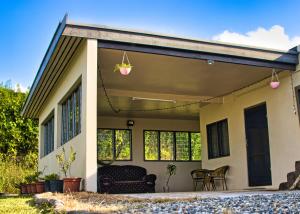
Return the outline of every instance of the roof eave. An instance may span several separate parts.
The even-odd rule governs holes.
[[[43,58],[42,62],[40,65],[36,76],[31,87],[28,95],[22,109],[21,114],[22,116],[29,117],[29,115],[27,115],[27,107],[34,94],[39,82],[50,59],[56,47],[59,40],[62,35],[67,23],[68,15],[66,14],[61,22],[59,22],[59,23],[54,34],[48,47],[46,53]]]

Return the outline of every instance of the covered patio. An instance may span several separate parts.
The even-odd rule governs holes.
[[[136,165],[144,168],[157,176],[155,190],[162,193],[167,178],[166,169],[167,164],[175,164],[177,168],[176,174],[170,179],[170,191],[193,191],[193,184],[190,171],[201,168],[214,169],[228,164],[230,168],[227,175],[227,184],[229,189],[243,189],[250,186],[248,174],[256,170],[251,169],[247,171],[247,148],[244,111],[250,107],[263,103],[264,111],[268,110],[270,125],[270,143],[274,145],[269,152],[277,159],[272,159],[274,165],[279,167],[272,171],[274,179],[258,185],[275,187],[283,180],[282,171],[286,172],[284,158],[279,155],[282,144],[289,135],[276,136],[276,132],[285,128],[280,122],[286,118],[294,124],[294,115],[286,113],[293,102],[293,97],[285,92],[291,91],[289,75],[295,68],[298,61],[298,51],[290,50],[285,52],[185,38],[124,29],[117,29],[103,26],[82,24],[71,22],[65,17],[58,27],[40,67],[22,112],[24,116],[39,119],[40,132],[39,141],[39,169],[47,168],[46,173],[60,172],[54,156],[64,148],[68,151],[72,145],[77,153],[77,158],[72,169],[73,176],[82,177],[84,181],[82,187],[88,191],[97,191],[97,170],[100,165],[110,163],[115,159],[113,165]],[[80,98],[76,105],[78,120],[72,119],[75,130],[65,136],[65,112],[66,100],[73,96]],[[116,64],[121,62],[125,50],[133,67],[130,74],[125,76],[113,71]],[[50,151],[45,152],[44,125],[49,118],[53,118],[53,133]],[[280,89],[275,92],[268,87],[273,68],[282,78]],[[261,171],[267,170],[271,177],[271,166],[258,164]],[[101,139],[106,139],[107,144],[101,144]],[[118,151],[123,143],[126,149]],[[127,141],[119,140],[120,135]],[[286,142],[294,142],[292,137]],[[294,164],[294,159],[288,163]],[[284,104],[283,108],[277,107]]]

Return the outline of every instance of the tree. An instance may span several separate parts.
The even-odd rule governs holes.
[[[0,88],[0,154],[1,154],[7,157],[19,159],[19,158],[23,158],[28,155],[37,154],[38,146],[38,125],[37,121],[27,118],[22,117],[21,114],[22,108],[28,93],[23,93],[19,90],[15,91],[2,85]]]

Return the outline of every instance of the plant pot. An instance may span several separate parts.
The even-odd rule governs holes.
[[[20,188],[21,192],[21,194],[27,194],[28,192],[27,193],[27,188],[26,184],[21,184]]]
[[[42,182],[38,181],[40,182],[36,182],[36,193],[41,193],[45,192],[45,184],[46,183]]]
[[[31,190],[31,194],[35,194],[36,192],[36,185],[37,184],[34,183],[30,184]]]
[[[64,192],[79,192],[80,190],[80,188],[81,178],[65,178],[63,179],[64,187]]]
[[[130,73],[131,69],[131,67],[121,67],[120,69],[120,73],[123,75],[128,75]]]
[[[63,180],[47,180],[49,181],[45,181],[45,191],[48,192],[58,192],[62,193],[63,191]]]
[[[280,82],[278,81],[272,81],[270,84],[271,88],[274,89],[278,88],[280,84]]]
[[[25,187],[26,185],[27,194],[31,194],[31,184],[26,184]]]

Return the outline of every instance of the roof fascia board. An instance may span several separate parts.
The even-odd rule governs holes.
[[[236,64],[240,64],[254,66],[266,67],[279,69],[290,70],[295,70],[295,65],[291,64],[274,61],[260,60],[255,59],[236,56],[232,56],[217,54],[199,52],[168,48],[163,48],[144,45],[132,44],[116,42],[106,41],[101,40],[97,43],[99,48],[113,49],[118,50],[131,51],[145,53],[162,55],[178,57],[195,59],[206,60],[211,60],[228,63]]]
[[[148,33],[105,28],[92,25],[83,25],[71,23],[68,22],[63,34],[67,36],[74,36],[114,42],[127,43],[135,45],[145,45],[163,48],[173,48],[191,51],[195,51],[221,55],[236,56],[246,58],[250,58],[259,60],[274,61],[295,65],[298,63],[297,52],[294,48],[288,51],[271,50],[265,49],[227,44],[221,43],[187,39],[185,38],[170,37],[159,35],[154,35]]]
[[[66,14],[63,19],[58,25],[55,32],[47,49],[46,53],[43,58],[42,63],[41,63],[32,85],[30,89],[29,94],[26,99],[25,103],[22,109],[21,115],[24,116],[26,116],[27,107],[35,92],[37,88],[41,78],[43,76],[45,68],[50,60],[53,53],[57,45],[59,40],[62,35],[67,23],[67,21],[68,15]]]

